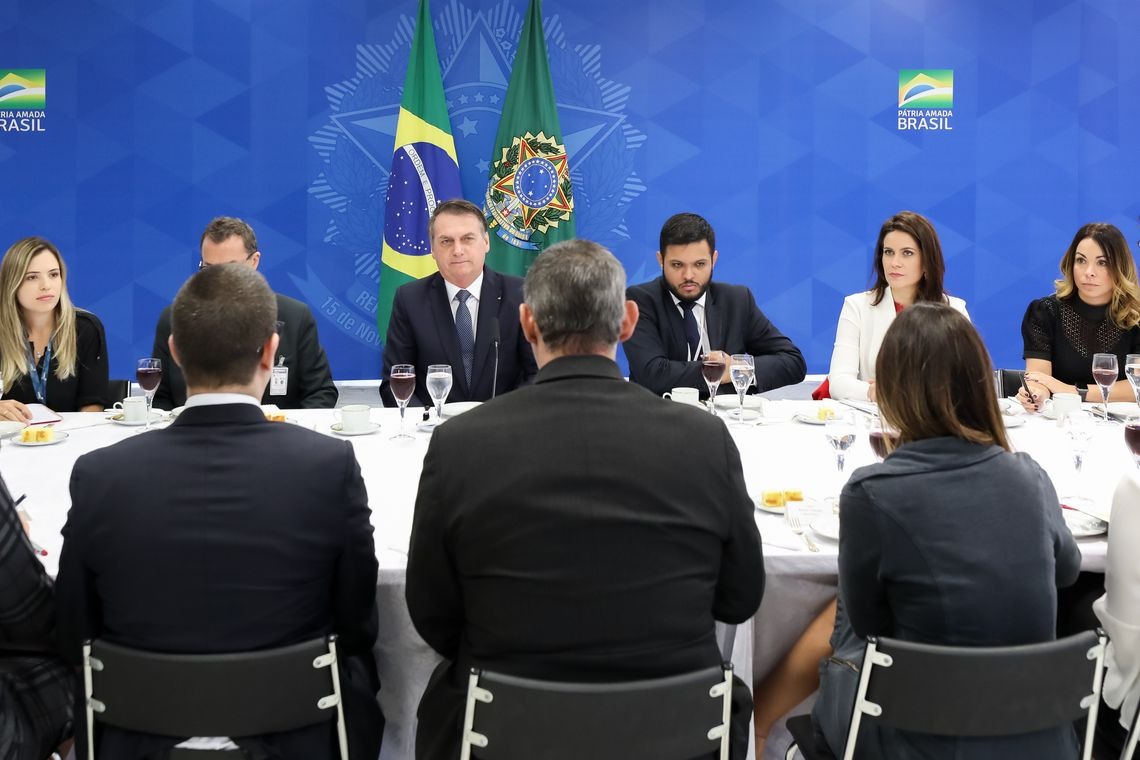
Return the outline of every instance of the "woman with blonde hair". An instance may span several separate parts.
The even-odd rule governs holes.
[[[9,248],[0,262],[0,384],[3,394],[0,404],[0,418],[23,421],[32,418],[27,404],[41,403],[58,412],[102,411],[106,400],[108,368],[103,327],[96,315],[73,307],[67,291],[65,264],[57,248],[44,238],[30,237],[18,241]]]
[[[1055,293],[1029,303],[1022,324],[1027,385],[1034,397],[1029,398],[1023,388],[1017,397],[1028,411],[1037,411],[1048,398],[1058,392],[1078,393],[1087,401],[1102,401],[1102,395],[1092,376],[1092,356],[1097,353],[1115,354],[1118,359],[1118,377],[1111,389],[1108,400],[1133,401],[1135,396],[1124,375],[1127,353],[1140,353],[1140,291],[1135,263],[1123,234],[1111,223],[1089,223],[1077,231],[1060,263],[1063,277],[1055,282]]]

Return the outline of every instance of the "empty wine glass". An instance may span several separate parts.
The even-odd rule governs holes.
[[[162,360],[155,358],[138,359],[136,371],[136,379],[146,396],[146,418],[144,431],[150,430],[152,402],[157,388],[161,381],[163,371]]]
[[[1125,369],[1125,376],[1129,382],[1133,390],[1138,405],[1140,405],[1140,354],[1129,354],[1126,356]]]
[[[722,352],[711,352],[701,357],[701,367],[702,375],[709,389],[709,410],[715,417],[715,401],[717,393],[725,368],[724,356]]]
[[[748,354],[735,354],[731,356],[730,377],[738,395],[739,404],[738,408],[729,413],[741,422],[745,421],[744,399],[748,388],[753,384],[755,376],[754,357]]]
[[[1088,508],[1090,500],[1080,495],[1080,486],[1083,463],[1090,447],[1095,430],[1095,422],[1088,412],[1081,411],[1076,411],[1065,414],[1061,421],[1061,426],[1069,440],[1074,466],[1077,493],[1062,498],[1062,502],[1078,508]]]
[[[839,414],[827,421],[825,425],[825,436],[835,452],[837,471],[843,474],[845,463],[845,455],[847,450],[851,448],[856,438],[856,432],[853,419],[850,414]]]
[[[432,364],[427,368],[426,385],[428,393],[435,405],[436,419],[431,425],[436,425],[442,422],[442,407],[453,385],[452,366],[445,364]]]
[[[391,440],[408,439],[414,438],[405,431],[405,411],[409,401],[414,393],[416,384],[415,367],[410,364],[397,364],[392,367],[389,379],[392,393],[399,407],[401,422],[399,434],[391,436]]]
[[[1108,398],[1112,387],[1118,378],[1119,372],[1117,355],[1108,353],[1098,353],[1093,355],[1092,368],[1092,374],[1102,394],[1103,402],[1103,417],[1106,423],[1109,419],[1108,414]]]

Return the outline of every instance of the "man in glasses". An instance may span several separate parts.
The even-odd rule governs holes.
[[[302,302],[276,293],[277,304],[279,344],[274,360],[273,372],[261,402],[284,408],[335,408],[338,397],[325,352],[320,343],[315,319],[307,305]],[[240,263],[257,270],[261,257],[254,230],[240,218],[219,217],[211,221],[201,236],[199,270],[218,264]],[[168,306],[160,315],[156,328],[152,355],[163,362],[163,376],[152,403],[156,409],[171,409],[184,405],[186,400],[186,385],[181,371],[171,358],[168,342],[171,330],[171,311]]]

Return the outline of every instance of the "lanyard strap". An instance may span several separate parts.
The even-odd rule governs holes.
[[[50,339],[43,355],[42,371],[37,369],[31,342],[28,346],[28,352],[29,374],[37,400],[42,404],[46,404],[47,381],[50,370],[52,355],[52,347]]]

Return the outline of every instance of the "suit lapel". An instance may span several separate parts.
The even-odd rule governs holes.
[[[667,334],[668,346],[668,357],[672,359],[684,361],[688,359],[688,342],[685,334],[683,317],[675,303],[663,277],[660,280],[662,302],[664,311],[664,323]]]
[[[499,317],[502,304],[502,277],[485,267],[483,281],[480,292],[472,373],[472,388],[468,391],[472,393],[480,384],[483,373],[492,353],[492,322]]]
[[[445,284],[442,276],[437,273],[433,277],[429,292],[429,298],[433,322],[436,328],[440,344],[453,370],[453,382],[469,393],[464,376],[462,358],[458,342],[454,318],[452,314]]]
[[[717,291],[715,285],[711,284],[706,290],[705,309],[705,320],[709,343],[709,351],[724,350],[726,342],[725,330],[726,326],[717,308]]]

